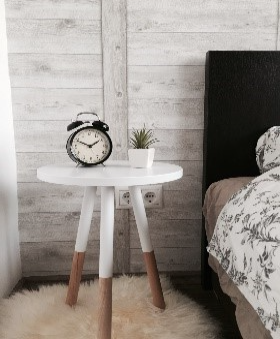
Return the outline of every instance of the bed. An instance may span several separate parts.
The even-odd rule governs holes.
[[[256,162],[255,147],[260,136],[272,126],[280,125],[280,52],[274,51],[209,51],[206,56],[205,91],[205,115],[203,173],[203,197],[204,203],[203,210],[202,253],[202,284],[205,289],[213,288],[229,314],[234,314],[241,334],[244,339],[268,339],[272,337],[269,332],[264,326],[257,314],[215,259],[207,252],[206,248],[212,236],[219,213],[229,198],[242,187],[256,178],[260,173]]]

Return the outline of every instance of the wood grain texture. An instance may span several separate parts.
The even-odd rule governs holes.
[[[54,121],[51,120],[47,121],[14,121],[15,136],[16,152],[46,152],[50,153],[55,152],[55,153],[60,152],[66,154],[65,147],[67,140],[71,133],[67,131],[67,125],[72,121]]]
[[[159,272],[198,271],[200,270],[200,247],[184,248],[177,248],[156,248],[154,250],[157,262],[157,265]],[[130,272],[135,273],[145,272],[145,266],[143,260],[142,253],[142,249],[131,249]]]
[[[21,243],[21,253],[23,268],[23,276],[50,275],[70,275],[71,266],[75,245],[75,241],[70,242],[58,241],[52,241],[50,242],[27,242]],[[83,274],[98,274],[99,258],[99,242],[93,241],[89,241],[86,254],[83,270]],[[114,273],[121,273],[123,272],[118,270],[118,265],[114,262],[114,267],[113,269]],[[115,247],[114,251],[118,251],[118,247]]]
[[[128,65],[134,65],[205,65],[205,55],[208,50],[271,50],[275,49],[275,45],[277,34],[276,29],[274,33],[223,33],[163,33],[153,34],[145,33],[141,34],[133,33],[128,34]]]
[[[197,219],[201,219],[202,215],[201,209],[202,199],[202,190],[201,188],[198,190],[194,188],[193,190],[184,191],[173,190],[175,191],[163,191],[163,195],[164,209],[147,209],[146,212],[148,218],[156,219],[161,220],[166,220],[173,219],[178,220]],[[134,216],[131,211],[129,215],[129,220],[134,220]]]
[[[36,275],[43,275],[47,272],[52,275],[59,274],[63,274],[70,275],[71,266],[75,245],[75,241],[71,242],[47,242],[39,243],[37,242],[21,243],[21,252],[23,271],[23,276]],[[87,248],[87,253],[84,264],[84,273],[98,273],[98,262],[99,252],[98,243],[94,242],[89,242]]]
[[[143,127],[143,120],[147,128],[162,129],[203,129],[203,109],[204,107],[202,98],[174,98],[130,98],[128,107],[129,122],[128,128],[130,129],[134,128],[138,129]]]
[[[133,32],[217,32],[252,32],[275,33],[277,26],[277,10],[278,0],[272,0],[268,1],[264,0],[255,1],[253,0],[233,1],[235,0],[225,1],[213,0],[209,1],[199,0],[193,0],[186,2],[182,0],[176,0],[172,1],[166,0],[144,0],[140,2],[136,0],[128,0],[128,31]]]
[[[176,220],[168,219],[162,220],[149,218],[148,220],[150,233],[153,246],[157,248],[192,247],[200,247],[201,225],[201,220],[197,219],[198,220]],[[131,219],[130,224],[130,248],[142,248],[140,243],[135,221]]]
[[[75,242],[48,242],[44,243],[21,243],[21,251],[23,266],[23,276],[38,275],[42,275],[47,274],[51,275],[62,274],[69,275],[70,272]],[[185,271],[199,271],[200,267],[200,247],[184,248],[177,248],[155,248],[155,253],[157,261],[157,265],[160,272]],[[98,262],[99,252],[98,245],[93,242],[89,242],[83,270],[84,274],[98,274]],[[135,273],[146,272],[143,259],[142,249],[131,249],[130,272]],[[114,273],[122,273],[117,271],[114,263]]]
[[[175,99],[180,98],[186,99],[187,98],[204,98],[204,80],[205,66],[128,66],[128,90],[129,100],[136,98],[147,98],[151,99],[158,98],[162,99],[171,98]]]
[[[83,194],[83,187],[58,185],[40,182],[42,183],[18,183],[19,209],[20,213],[51,212],[60,212],[65,213],[76,212],[80,212]],[[163,191],[164,209],[147,209],[147,215],[156,217],[160,219],[201,219],[201,204],[202,200],[201,191],[194,188],[192,190],[186,191],[173,190]],[[94,211],[100,211],[100,199],[97,199],[94,209]]]
[[[155,256],[154,251],[150,252],[144,252],[143,255],[146,268],[149,282],[151,290],[153,302],[153,305],[161,309],[165,309],[166,305],[164,299],[161,285],[158,271]]]
[[[159,142],[155,144],[156,151],[155,156],[155,160],[164,160],[168,161],[181,160],[202,160],[202,152],[203,134],[201,130],[155,130],[154,136],[158,138]],[[131,135],[131,129],[128,134]]]
[[[115,214],[114,237],[114,268],[117,272],[121,272],[123,274],[129,272],[130,258],[130,245],[129,247],[130,239],[130,225],[128,219],[128,210],[115,210]]]
[[[20,213],[19,218],[20,240],[22,248],[29,248],[40,251],[40,247],[42,244],[42,250],[45,248],[51,248],[51,244],[60,242],[62,246],[68,246],[69,252],[71,248],[70,244],[73,244],[72,254],[74,250],[75,242],[79,221],[80,211],[67,213],[55,212],[44,212]],[[114,249],[114,272],[123,273],[129,272],[129,260],[130,256],[129,237],[129,223],[124,219],[128,217],[127,211],[115,211]],[[94,250],[99,251],[100,214],[100,212],[94,212],[89,236],[89,243],[94,245]],[[48,269],[59,274],[59,269],[56,264]],[[66,255],[62,249],[62,256]],[[30,259],[27,256],[27,265]],[[92,246],[88,251],[92,251]],[[98,267],[98,263],[93,267]],[[41,257],[37,260],[43,260]]]
[[[148,128],[152,128],[160,141],[156,146],[156,160],[175,163],[183,167],[184,172],[183,179],[163,185],[164,209],[148,209],[147,213],[159,268],[164,271],[200,270],[200,229],[202,194],[202,142],[205,81],[205,51],[209,49],[274,49],[277,42],[279,49],[278,20],[278,0],[224,0],[191,0],[186,2],[182,0],[105,1],[97,0],[6,0],[10,71],[11,78],[18,168],[21,245],[24,275],[69,274],[82,201],[83,189],[39,182],[36,176],[36,168],[49,163],[70,162],[65,151],[65,144],[68,137],[66,126],[77,113],[85,110],[95,111],[109,124],[117,158],[126,159],[127,140],[133,128],[141,128],[144,122]],[[133,212],[118,210],[115,215],[114,254],[114,272],[145,272]],[[85,262],[85,273],[98,273],[100,199],[98,199],[93,216],[89,248]]]
[[[16,152],[40,152],[55,153],[59,152],[65,154],[65,145],[70,133],[65,130],[68,122],[62,121],[15,121],[15,130]],[[202,144],[203,134],[201,130],[166,130],[155,130],[155,136],[160,140],[156,145],[157,151],[155,155],[156,160],[202,160]],[[132,131],[129,129],[129,136]],[[37,143],[33,143],[35,139]]]
[[[18,183],[28,183],[41,182],[37,177],[37,168],[49,164],[65,163],[74,164],[70,159],[66,152],[60,153],[52,152],[54,153],[48,153],[42,152],[44,153],[24,152],[17,152],[17,171]]]
[[[278,7],[277,14],[278,12],[277,28],[277,35],[276,50],[279,50],[280,46],[280,9],[279,0],[278,3]]]
[[[74,241],[76,238],[80,215],[79,211],[75,212],[42,212],[20,213],[19,216],[20,242],[33,242],[70,241]],[[129,243],[126,242],[127,237],[129,238],[129,222],[124,222],[124,218],[123,213],[127,219],[127,211],[116,210],[115,215],[114,246],[120,251],[121,249],[125,250],[129,247]],[[100,212],[96,210],[93,214],[89,236],[89,241],[95,241],[99,244],[100,222]],[[120,253],[115,253],[116,263],[118,256],[125,256]]]
[[[7,18],[30,19],[62,19],[60,18],[69,19],[77,19],[81,18],[85,20],[101,20],[101,0],[61,0],[57,1],[41,0],[5,0],[6,10],[6,14]]]
[[[22,213],[45,212],[81,212],[82,200],[84,191],[83,187],[75,186],[69,186],[52,184],[41,182],[37,183],[22,183],[18,184],[19,212]],[[100,197],[96,202],[94,207],[94,211],[100,211]]]
[[[200,191],[202,186],[202,161],[172,161],[172,163],[176,164],[182,167],[183,169],[183,176],[181,179],[171,182],[163,184],[163,185],[164,190],[184,190],[187,192]]]
[[[31,19],[27,20],[11,19],[7,19],[7,35],[9,43],[8,48],[9,53],[24,53],[69,54],[101,54],[101,21],[91,21],[82,19],[49,19],[45,20]]]
[[[126,40],[126,0],[115,1],[107,0],[102,0],[102,35],[103,57],[104,96],[104,113],[106,121],[110,127],[110,135],[114,146],[111,159],[127,159],[127,62],[126,51],[127,47]]]
[[[183,219],[184,213],[184,208],[183,204],[181,213],[178,207],[172,214],[167,204],[169,200],[181,199],[179,198],[187,195],[187,191],[180,195],[176,194],[179,197],[174,197],[175,193],[171,192],[171,196],[168,200],[168,194],[165,194],[165,206],[166,212],[163,214],[161,210],[146,210],[149,218],[151,236],[154,244],[158,247],[174,247],[177,243],[181,246],[190,246],[193,244],[198,245],[198,237],[200,233],[201,215],[198,215],[200,209],[186,200],[185,208],[194,209],[188,213],[189,217],[197,217],[197,219]],[[62,241],[74,241],[76,237],[78,223],[79,221],[80,211],[72,212],[62,212],[58,211],[52,212],[45,211],[41,212],[36,211],[40,209],[42,210],[44,206],[40,206],[40,202],[36,202],[39,207],[35,207],[33,212],[23,212],[19,213],[20,242],[39,242]],[[140,244],[133,213],[131,211],[129,222],[123,219],[124,218],[121,214],[128,211],[117,211],[115,221],[115,235],[114,240],[115,246],[126,251],[128,244],[125,239],[130,236],[130,243],[132,248],[138,248]],[[100,215],[99,211],[95,211],[92,221],[89,240],[94,240],[99,242],[99,233]],[[69,198],[69,204],[74,205],[73,199]],[[121,256],[120,252],[115,254],[116,257]],[[42,198],[42,204],[46,201]],[[130,234],[125,235],[126,231]],[[175,218],[177,213],[178,219]]]
[[[77,235],[78,223],[79,225],[80,212],[71,212],[67,213],[57,212],[35,212],[31,213],[20,213],[19,216],[20,243],[37,242],[39,243],[44,242],[52,242],[61,241],[68,242],[75,241]],[[95,241],[99,243],[100,212],[95,212],[94,211],[89,236],[89,241]]]
[[[77,113],[84,111],[91,111],[97,113],[102,120],[103,118],[103,89],[67,89],[35,88],[13,88],[12,92],[13,110],[14,120],[24,121],[27,120],[66,120],[65,125],[76,117]]]
[[[73,257],[71,271],[68,288],[66,299],[66,305],[67,303],[70,307],[71,306],[75,305],[77,302],[80,283],[82,275],[83,267],[85,256],[85,252],[76,252],[75,250]]]
[[[9,67],[12,87],[47,88],[102,88],[102,72],[101,55],[82,55],[60,54],[56,55],[48,54],[9,54]]]
[[[98,305],[98,328],[97,339],[111,339],[112,317],[112,278],[99,278],[99,282]]]

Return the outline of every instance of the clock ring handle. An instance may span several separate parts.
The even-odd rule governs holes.
[[[92,114],[90,115],[95,115],[97,118],[99,122],[100,120],[100,119],[98,115],[96,113],[92,112],[81,112],[77,114],[76,121],[78,120],[79,116],[87,114],[87,115]]]
[[[67,127],[67,131],[69,131],[82,125],[85,123],[89,123],[91,121],[86,121],[78,120],[78,119],[80,115],[85,115],[85,114],[89,115],[89,114],[93,115],[97,117],[97,119],[93,119],[94,122],[92,123],[100,124],[101,122],[99,117],[96,113],[92,112],[82,112],[77,114],[76,119],[72,119],[72,121]],[[98,118],[98,122],[97,120]]]

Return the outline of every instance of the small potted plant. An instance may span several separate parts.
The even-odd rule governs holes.
[[[133,129],[132,134],[130,138],[130,144],[132,148],[128,150],[129,164],[130,162],[131,167],[151,167],[153,162],[155,152],[155,148],[149,148],[149,147],[160,140],[154,137],[154,131],[150,129],[146,129],[145,124],[142,129],[137,130]]]

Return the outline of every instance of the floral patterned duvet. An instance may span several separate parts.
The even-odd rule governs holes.
[[[208,251],[217,259],[229,276],[256,311],[264,325],[270,331],[272,338],[280,338],[280,319],[279,315],[280,309],[280,165],[266,172],[253,180],[233,195],[224,207],[219,215],[213,236],[208,247]]]

